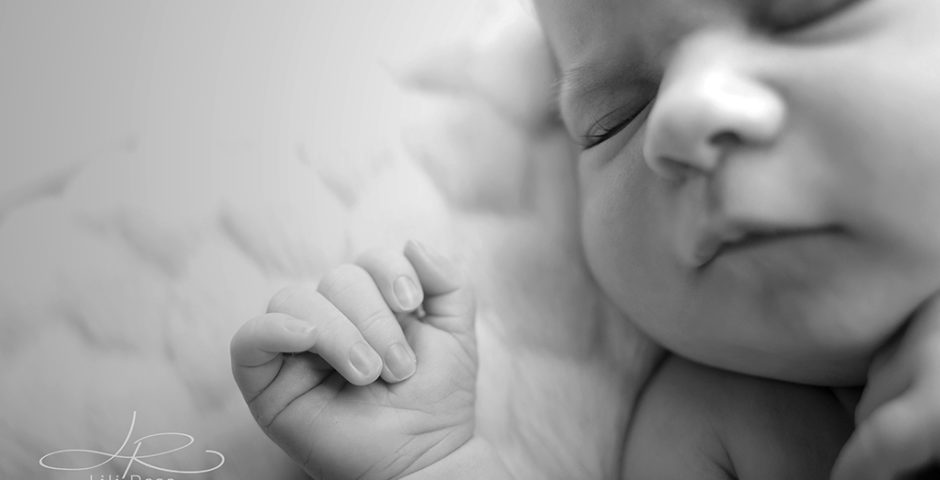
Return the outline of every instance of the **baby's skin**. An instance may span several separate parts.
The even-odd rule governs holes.
[[[690,362],[677,356],[670,356],[652,378],[634,415],[624,454],[622,478],[667,480],[698,479],[716,480],[747,479],[771,480],[796,479],[827,479],[841,447],[852,430],[851,417],[831,390],[750,376],[714,369]]]
[[[356,263],[338,267],[327,274],[316,288],[286,288],[272,299],[267,313],[246,323],[233,338],[231,349],[234,376],[252,413],[263,430],[314,478],[360,478],[364,479],[437,478],[457,472],[476,478],[499,478],[508,474],[490,445],[475,435],[474,413],[476,392],[477,354],[474,327],[475,305],[473,295],[452,263],[413,241],[402,252],[374,251],[363,255]]]

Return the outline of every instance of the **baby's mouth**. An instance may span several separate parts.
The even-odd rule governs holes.
[[[753,225],[735,225],[712,229],[705,231],[694,244],[692,255],[693,266],[700,269],[706,267],[721,256],[743,250],[754,249],[768,245],[806,237],[836,234],[842,230],[834,226],[796,226],[751,224]]]

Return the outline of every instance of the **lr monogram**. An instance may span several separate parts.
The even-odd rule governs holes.
[[[183,450],[194,443],[194,437],[185,433],[168,432],[145,435],[131,442],[131,438],[136,421],[137,412],[134,410],[128,431],[122,444],[114,453],[85,449],[64,449],[48,453],[39,459],[39,464],[48,469],[66,471],[86,471],[101,467],[117,459],[128,460],[121,479],[126,478],[132,466],[138,464],[160,472],[172,474],[196,474],[207,473],[218,469],[224,464],[225,458],[220,452],[212,450],[205,450],[206,454],[212,458],[215,464],[208,468],[188,470],[175,469],[157,465],[156,461],[159,457]],[[139,454],[141,448],[147,440],[153,440],[166,437],[178,437],[186,440],[183,444],[160,452],[144,454]],[[74,465],[64,466],[55,462],[57,457],[76,453],[102,457],[101,461],[92,465]],[[130,454],[123,454],[130,443],[134,452]],[[139,474],[131,477],[140,478]]]

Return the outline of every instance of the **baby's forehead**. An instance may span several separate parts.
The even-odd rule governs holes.
[[[820,18],[860,1],[858,0],[533,0],[548,36],[565,36],[577,43],[598,33],[624,29],[634,32],[659,32],[668,34],[661,36],[659,40],[669,40],[669,35],[675,38],[699,26],[713,24],[736,24],[740,26],[772,31],[789,28]]]

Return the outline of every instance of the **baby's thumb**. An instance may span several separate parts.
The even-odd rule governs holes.
[[[411,240],[405,246],[404,254],[414,267],[426,298],[422,305],[425,312],[424,322],[441,330],[452,333],[465,334],[473,334],[476,305],[472,290],[462,274],[453,262],[417,241]]]

